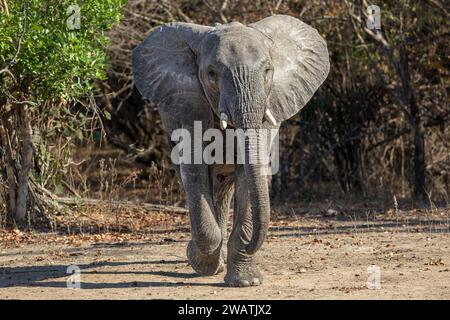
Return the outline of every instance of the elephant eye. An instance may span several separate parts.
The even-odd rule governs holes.
[[[271,79],[272,73],[272,68],[267,68],[265,71],[264,78],[265,76],[265,81],[267,82]]]
[[[216,76],[217,76],[215,71],[213,70],[209,70],[208,72],[208,76],[211,81],[216,81]]]

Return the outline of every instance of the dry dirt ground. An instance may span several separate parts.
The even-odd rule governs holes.
[[[450,248],[449,209],[395,211],[391,210],[350,210],[325,211],[321,208],[292,209],[290,213],[274,213],[269,237],[258,254],[257,259],[264,274],[263,286],[247,288],[228,288],[223,285],[223,274],[203,278],[193,273],[185,258],[185,249],[189,237],[188,220],[185,213],[167,213],[146,212],[137,207],[126,211],[115,210],[110,221],[100,214],[95,225],[81,218],[88,216],[85,212],[71,219],[64,217],[54,223],[63,225],[52,231],[40,232],[23,232],[13,229],[0,231],[0,299],[450,299]],[[67,289],[67,269],[71,264],[80,267],[80,289]],[[370,265],[380,269],[380,285],[378,289],[369,289],[368,284],[376,286],[376,275]]]

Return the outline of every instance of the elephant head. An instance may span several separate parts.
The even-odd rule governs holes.
[[[158,104],[182,123],[193,122],[203,112],[213,112],[220,120],[222,129],[229,125],[242,130],[274,127],[297,113],[309,100],[328,75],[329,69],[329,59],[326,43],[314,28],[293,17],[281,15],[276,15],[246,26],[238,22],[210,27],[184,23],[167,24],[155,29],[133,52],[133,68],[135,84],[143,96]],[[244,166],[252,209],[253,235],[246,249],[248,253],[253,253],[261,246],[267,232],[269,219],[269,201],[267,180],[261,173],[262,165],[246,163]],[[247,140],[245,146],[245,159],[249,159],[251,153],[256,150],[259,138]]]

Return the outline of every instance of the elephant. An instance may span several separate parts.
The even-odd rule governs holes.
[[[314,28],[296,18],[286,15],[274,15],[248,25],[237,22],[207,26],[178,22],[164,24],[154,29],[143,42],[134,49],[132,65],[135,86],[143,97],[156,104],[164,126],[170,136],[176,130],[182,128],[194,134],[194,122],[200,122],[203,128],[215,128],[222,131],[228,128],[247,130],[254,129],[278,129],[283,121],[298,113],[306,104],[328,76],[330,65],[326,42]],[[259,268],[255,262],[255,255],[263,243],[269,230],[270,206],[268,178],[263,173],[263,164],[246,162],[238,164],[181,163],[175,166],[185,191],[191,226],[191,239],[187,246],[187,258],[192,268],[201,275],[215,275],[226,270],[224,281],[226,285],[236,287],[256,286],[261,284],[263,279]],[[246,139],[243,150],[245,157],[249,158],[262,138],[258,136],[254,139]],[[227,219],[233,199],[233,224],[231,233],[227,242]]]

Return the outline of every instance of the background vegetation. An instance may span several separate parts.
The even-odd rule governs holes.
[[[70,157],[70,148],[83,138],[83,132],[78,129],[86,124],[86,116],[96,108],[85,108],[85,113],[74,107],[78,98],[86,95],[93,99],[93,79],[105,80],[106,48],[109,41],[104,32],[111,28],[112,24],[119,21],[121,5],[125,2],[120,0],[96,1],[84,1],[73,10],[72,1],[50,0],[46,1],[32,0],[18,1],[2,0],[0,24],[0,116],[1,154],[0,163],[2,170],[0,181],[0,210],[9,214],[0,217],[13,219],[19,223],[25,222],[35,210],[45,213],[48,209],[55,206],[51,203],[52,192],[61,187]]]
[[[57,205],[63,196],[115,199],[132,199],[169,204],[182,204],[183,197],[170,165],[167,140],[155,106],[143,100],[134,87],[131,72],[131,51],[156,26],[169,21],[183,21],[209,25],[234,21],[250,23],[272,14],[290,14],[317,28],[327,41],[331,60],[331,72],[326,82],[302,112],[283,124],[281,132],[281,171],[272,180],[272,197],[274,201],[292,202],[340,199],[417,203],[425,200],[448,205],[450,159],[449,56],[449,14],[442,1],[434,0],[373,2],[381,7],[381,31],[369,30],[366,25],[368,1],[282,0],[237,1],[137,0],[129,1],[122,10],[122,18],[105,37],[103,32],[118,18],[121,1],[80,1],[82,20],[80,31],[69,32],[65,29],[66,9],[70,1],[3,1],[0,24],[0,92],[1,134],[0,217],[33,218],[33,212],[48,213],[62,210]],[[11,199],[19,200],[21,182],[29,175],[32,187],[26,196],[28,216],[11,209]],[[42,3],[52,4],[54,15],[42,10]],[[109,62],[104,78],[105,47]]]

